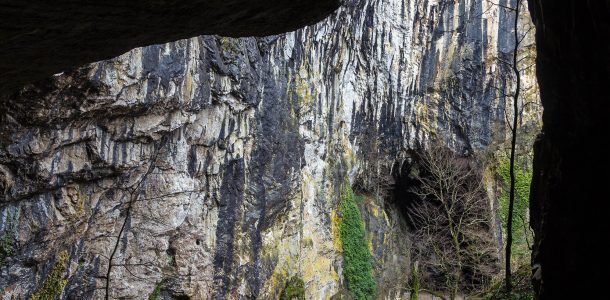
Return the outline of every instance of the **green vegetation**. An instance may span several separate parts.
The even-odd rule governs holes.
[[[413,264],[412,269],[412,275],[410,291],[410,295],[409,299],[412,300],[419,300],[420,282],[417,262]]]
[[[357,203],[357,198],[347,183],[343,189],[339,212],[341,217],[340,230],[340,236],[343,250],[344,266],[344,274],[347,281],[348,288],[358,300],[367,300],[373,298],[376,288],[376,284],[373,278],[373,269],[372,258],[367,244],[365,230],[364,226]]]
[[[68,258],[69,258],[67,251],[62,251],[57,257],[56,261],[52,269],[47,276],[41,287],[33,293],[29,300],[53,300],[62,293],[63,290],[67,283],[67,279],[63,279],[64,274],[67,269]]]
[[[220,41],[220,46],[223,53],[237,53],[238,51],[238,46],[236,40],[233,39],[228,37],[222,37]]]
[[[534,293],[530,282],[531,267],[527,264],[525,264],[512,274],[513,276],[512,280],[513,286],[510,294],[507,294],[505,287],[505,281],[500,281],[490,287],[486,293],[482,295],[484,299],[493,300],[534,300]]]
[[[516,258],[522,257],[526,260],[530,260],[523,256],[528,254],[529,250],[527,246],[527,240],[531,235],[529,229],[527,213],[528,213],[530,186],[532,178],[532,170],[525,170],[519,166],[515,166],[515,197],[513,223],[513,251]],[[504,230],[506,231],[508,218],[509,191],[510,177],[510,164],[508,159],[502,159],[499,164],[498,168],[498,172],[503,182],[503,188],[499,198],[500,210],[500,216]]]
[[[161,283],[157,283],[154,290],[149,294],[148,300],[160,300]]]
[[[16,228],[16,219],[15,215],[9,212],[6,218],[6,224],[4,230],[0,236],[0,267],[4,265],[6,259],[14,254],[14,236]]]
[[[293,276],[286,284],[284,289],[280,295],[280,300],[295,300],[293,299],[301,300],[305,300],[304,287],[304,283],[301,278],[297,276]]]
[[[515,196],[512,233],[513,237],[511,260],[512,269],[516,269],[511,277],[511,290],[507,292],[506,285],[506,277],[492,285],[485,295],[485,299],[530,300],[534,300],[534,294],[530,279],[531,270],[530,263],[530,254],[531,254],[529,242],[533,236],[529,226],[528,214],[530,189],[532,177],[532,171],[515,164]],[[502,190],[499,196],[500,216],[504,232],[507,230],[509,197],[510,177],[510,163],[507,157],[499,160],[497,172],[502,182]]]

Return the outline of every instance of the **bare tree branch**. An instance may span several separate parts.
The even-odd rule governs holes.
[[[461,288],[477,289],[476,285],[469,281],[476,277],[484,280],[492,274],[484,269],[492,269],[486,265],[493,265],[498,261],[493,257],[496,252],[488,230],[491,224],[486,195],[481,177],[476,166],[467,158],[458,157],[454,152],[444,146],[434,145],[428,150],[423,152],[419,160],[420,171],[416,178],[420,184],[411,191],[420,197],[421,201],[410,208],[409,218],[415,227],[415,237],[421,246],[419,253],[422,265],[440,275],[436,282],[426,282],[432,286],[439,286],[438,282],[442,283],[442,288],[447,290],[453,299]],[[465,270],[471,270],[468,278]]]

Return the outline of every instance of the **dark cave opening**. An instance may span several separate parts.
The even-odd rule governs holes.
[[[415,224],[410,216],[410,212],[413,208],[415,206],[421,203],[421,198],[414,191],[420,184],[419,180],[414,176],[414,172],[418,172],[417,165],[414,159],[404,160],[402,163],[395,163],[392,174],[393,182],[390,186],[390,190],[388,193],[387,201],[398,209],[401,215],[406,222],[410,230],[415,230]]]
[[[420,185],[420,181],[415,177],[421,173],[416,162],[417,155],[413,154],[412,158],[394,162],[394,164],[386,168],[388,175],[380,175],[370,176],[366,178],[357,178],[351,187],[354,192],[361,195],[375,195],[383,199],[384,209],[388,212],[392,210],[398,210],[400,216],[406,223],[409,230],[413,230],[415,225],[409,216],[411,209],[422,201],[420,197],[413,191]]]

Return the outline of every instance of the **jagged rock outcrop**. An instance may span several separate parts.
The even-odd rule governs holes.
[[[25,85],[66,70],[79,67],[84,64],[114,57],[134,48],[154,44],[163,43],[205,34],[217,34],[236,37],[247,36],[262,36],[287,32],[317,22],[326,17],[339,6],[340,0],[276,0],[256,1],[234,0],[215,0],[113,1],[58,1],[30,0],[26,1],[2,0],[0,6],[0,95],[13,92]]]
[[[461,153],[480,153],[496,141],[504,141],[506,97],[503,92],[510,69],[501,61],[512,54],[511,16],[505,9],[484,1],[419,1],[375,0],[347,2],[333,18],[285,35],[237,39],[206,36],[136,49],[115,58],[61,74],[27,88],[3,103],[0,143],[0,176],[4,192],[0,204],[0,226],[12,239],[0,279],[4,299],[25,297],[54,282],[65,299],[133,298],[144,299],[158,287],[161,297],[176,299],[275,298],[293,274],[303,279],[307,298],[325,299],[344,288],[340,243],[337,232],[337,206],[342,185],[348,182],[370,192],[378,192],[376,185],[393,186],[392,167],[408,159],[409,151],[436,136]],[[362,210],[375,263],[380,296],[403,291],[409,268],[408,228],[396,207],[374,198]],[[58,272],[63,277],[48,282]]]

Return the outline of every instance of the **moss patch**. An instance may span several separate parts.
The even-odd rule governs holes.
[[[301,278],[297,276],[293,276],[286,284],[284,289],[280,295],[280,300],[295,300],[293,299],[301,300],[305,299],[304,287],[304,283]]]
[[[161,283],[157,283],[154,290],[149,294],[148,299],[149,300],[160,300]]]
[[[340,227],[340,234],[343,252],[344,264],[344,274],[347,281],[348,288],[358,300],[373,299],[376,288],[376,284],[373,278],[373,267],[371,254],[367,242],[364,226],[357,203],[359,201],[347,183],[342,192],[342,197],[340,205],[340,214],[341,218]]]
[[[417,263],[414,263],[412,267],[411,284],[410,291],[410,295],[409,299],[412,300],[419,300],[420,282],[419,273]]]
[[[64,250],[57,256],[56,261],[52,269],[47,276],[44,281],[41,287],[33,293],[29,300],[53,300],[62,293],[63,290],[67,283],[67,279],[63,279],[64,273],[66,272],[68,260],[69,257],[67,251]]]
[[[16,219],[15,215],[9,212],[6,218],[6,224],[4,230],[0,236],[0,267],[4,265],[6,259],[14,254],[14,250],[15,238],[14,238],[16,227]]]

